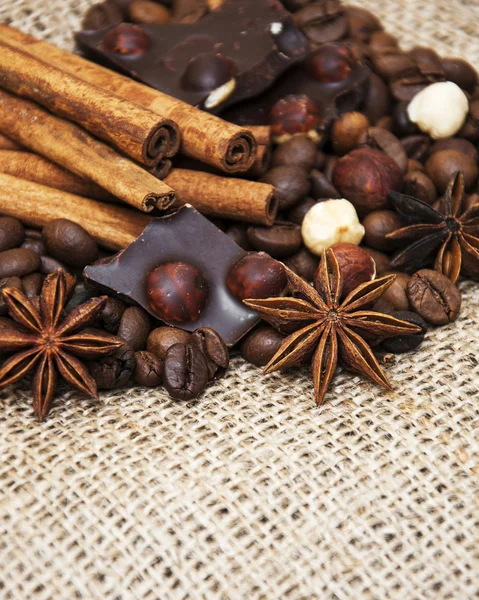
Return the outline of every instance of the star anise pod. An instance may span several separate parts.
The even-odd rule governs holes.
[[[391,266],[413,272],[431,263],[435,258],[434,269],[446,275],[451,281],[456,282],[462,269],[463,274],[479,281],[479,205],[474,205],[464,212],[462,208],[465,194],[464,187],[464,178],[462,172],[457,172],[451,180],[443,199],[443,212],[416,198],[395,192],[390,192],[389,197],[394,209],[405,219],[407,225],[389,234],[387,238],[401,245],[406,245],[392,259]]]
[[[299,365],[312,355],[312,369],[316,401],[318,405],[322,403],[339,361],[348,369],[365,375],[377,383],[390,389],[391,385],[363,335],[383,338],[420,332],[418,327],[390,316],[369,310],[372,305],[396,279],[394,274],[362,284],[342,299],[343,282],[337,259],[332,249],[323,254],[315,279],[315,289],[285,266],[291,297],[243,301],[257,312],[261,317],[283,333],[290,333],[264,370],[265,374]]]
[[[47,416],[54,396],[58,371],[61,377],[79,390],[92,397],[97,398],[97,389],[95,381],[78,358],[93,359],[110,354],[122,344],[121,340],[104,332],[80,331],[89,325],[105,304],[107,297],[93,298],[73,310],[64,318],[63,311],[68,295],[68,287],[66,275],[63,271],[59,270],[45,279],[40,299],[40,311],[38,311],[29,299],[17,289],[7,288],[3,290],[3,297],[10,315],[21,328],[0,330],[0,347],[5,352],[15,352],[12,356],[6,360],[0,369],[0,389],[21,379],[35,368],[32,386],[33,390],[34,411],[41,421]]]

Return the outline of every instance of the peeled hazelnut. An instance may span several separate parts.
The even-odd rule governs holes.
[[[376,268],[375,261],[367,251],[357,245],[343,242],[333,245],[332,248],[337,258],[343,281],[343,298],[360,285],[374,279],[376,275]]]
[[[359,244],[364,236],[364,228],[359,222],[358,216],[354,207],[347,199],[334,199],[318,203],[311,208],[306,215],[302,224],[302,234],[304,243],[312,253],[320,256],[322,251],[339,242],[349,242],[355,244]]]
[[[140,55],[145,53],[149,48],[151,44],[150,39],[144,30],[140,26],[127,23],[122,23],[107,33],[101,44],[102,49],[111,52],[124,55]]]
[[[333,184],[343,196],[352,202],[360,215],[365,215],[374,210],[386,207],[388,203],[387,195],[390,190],[401,192],[403,185],[403,175],[396,162],[383,152],[372,148],[359,148],[338,160],[333,175]]]
[[[273,105],[269,113],[269,121],[274,141],[279,144],[286,141],[296,134],[306,134],[314,141],[319,141],[319,135],[316,130],[320,120],[317,105],[312,99],[305,95],[288,95],[277,102]]]
[[[348,153],[356,147],[359,139],[363,133],[369,128],[369,122],[366,116],[358,112],[350,112],[342,115],[334,122],[331,135],[331,140],[335,153],[341,156]]]
[[[430,85],[418,93],[410,103],[407,110],[409,119],[423,131],[428,134],[434,139],[440,139],[454,136],[463,126],[469,110],[469,103],[467,97],[458,85],[452,82],[441,82]]]

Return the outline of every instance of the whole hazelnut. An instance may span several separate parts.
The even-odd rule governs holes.
[[[277,166],[270,170],[262,177],[260,181],[274,186],[277,192],[277,196],[280,210],[288,210],[294,206],[308,195],[311,189],[311,183],[307,173],[303,168],[292,166]]]
[[[305,67],[308,73],[316,80],[325,83],[333,83],[345,80],[350,76],[352,68],[357,61],[354,58],[350,49],[344,45],[332,43],[327,43],[322,45],[305,61]]]
[[[154,25],[161,25],[169,23],[171,16],[167,8],[162,5],[150,0],[133,0],[128,9],[131,20],[137,24]]]
[[[439,194],[444,194],[453,175],[458,171],[463,171],[465,188],[469,190],[474,186],[479,174],[479,170],[475,161],[469,156],[456,150],[442,150],[431,155],[425,165],[426,173],[430,178],[434,184]]]
[[[469,103],[466,95],[454,82],[440,82],[432,84],[421,91],[412,99],[407,110],[409,118],[412,122],[417,124],[422,131],[428,134],[434,139],[452,137],[462,128],[469,110]]]
[[[365,229],[364,243],[368,246],[376,250],[385,251],[389,251],[393,249],[394,245],[390,240],[386,239],[386,235],[402,227],[403,224],[401,218],[398,214],[390,210],[384,209],[371,212],[366,216],[362,222]]]
[[[154,269],[146,278],[145,288],[149,306],[158,318],[166,322],[184,323],[197,320],[205,307],[207,296],[207,284],[198,270],[190,264],[178,261],[163,264]]]
[[[342,294],[344,298],[352,291],[362,284],[373,280],[376,276],[376,268],[375,261],[367,251],[357,245],[343,242],[333,245],[332,248],[338,261],[343,281],[343,289]]]
[[[338,160],[333,175],[333,184],[343,196],[352,202],[360,215],[365,215],[374,210],[386,207],[388,203],[387,195],[390,190],[401,192],[403,185],[403,175],[396,162],[383,152],[372,148],[360,148],[355,150]]]
[[[140,26],[127,23],[122,23],[106,34],[101,44],[102,49],[111,52],[123,55],[140,55],[145,53],[150,47],[151,43],[150,39],[144,30]]]
[[[308,96],[303,94],[299,95],[290,95],[286,96],[275,103],[270,110],[268,117],[268,121],[270,125],[273,139],[276,143],[280,144],[288,140],[295,134],[305,134],[314,141],[319,141],[320,139],[316,129],[320,121],[318,108],[315,102]]]
[[[281,166],[286,166],[299,167],[308,172],[316,166],[318,157],[318,152],[316,144],[307,136],[298,134],[282,144],[274,151],[272,159],[272,167]]]
[[[233,75],[234,69],[233,63],[221,55],[210,52],[205,52],[197,55],[189,61],[182,76],[180,81],[183,88],[187,90],[209,92],[213,91],[230,81]]]
[[[321,256],[322,251],[340,242],[349,242],[355,244],[359,244],[364,236],[364,228],[359,222],[358,216],[354,207],[347,199],[333,199],[318,203],[311,208],[305,216],[302,225],[302,234],[304,243],[312,253]]]
[[[257,253],[250,253],[242,258],[233,266],[228,275],[227,280],[227,284],[230,291],[235,297],[241,300],[248,299],[255,299],[279,296],[283,291],[287,283],[285,271],[283,265],[265,254]]]
[[[340,116],[333,124],[331,135],[331,140],[335,153],[342,156],[357,147],[358,141],[361,136],[369,127],[369,122],[366,116],[358,112],[349,112]]]

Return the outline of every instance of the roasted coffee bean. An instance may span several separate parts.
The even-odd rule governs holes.
[[[402,335],[383,340],[381,345],[384,350],[396,354],[403,353],[411,351],[419,347],[424,340],[428,327],[424,319],[416,313],[408,311],[392,312],[391,316],[417,326],[421,328],[421,332],[416,334]]]
[[[248,362],[259,367],[265,366],[273,357],[279,349],[285,338],[285,337],[275,329],[267,325],[262,325],[257,328],[247,335],[241,344],[241,353],[243,358]]]
[[[467,92],[472,93],[474,90],[478,82],[478,73],[471,64],[464,60],[459,58],[444,58],[442,61],[442,67],[444,71],[446,80],[453,82]]]
[[[371,127],[365,130],[358,140],[359,145],[367,145],[381,150],[393,159],[404,174],[407,171],[408,159],[406,152],[402,144],[394,134],[380,127]]]
[[[395,107],[392,114],[393,124],[393,133],[401,137],[420,134],[420,131],[416,124],[410,121],[407,110],[409,102],[399,102]]]
[[[339,192],[323,173],[317,170],[312,170],[310,174],[311,184],[311,195],[313,199],[340,199],[341,195]]]
[[[317,268],[319,265],[319,257],[315,256],[305,248],[302,248],[301,250],[284,261],[284,264],[295,273],[310,283],[312,281]]]
[[[227,347],[219,334],[211,328],[204,327],[196,330],[193,334],[190,342],[197,347],[205,356],[208,368],[209,379],[217,379],[224,375],[229,364],[229,352]]]
[[[16,324],[14,320],[7,317],[0,317],[0,332],[1,330],[12,329],[16,329]]]
[[[408,297],[407,288],[411,279],[409,275],[401,272],[393,272],[396,276],[395,280],[382,296],[382,299],[389,302],[393,306],[395,311],[408,311],[410,306]]]
[[[368,118],[362,113],[353,111],[342,114],[333,124],[331,134],[331,143],[336,154],[343,156],[358,146],[360,139],[370,126]]]
[[[471,101],[469,105],[469,113],[466,119],[466,121],[462,129],[459,134],[460,137],[468,140],[474,143],[479,143],[479,98],[478,98]]]
[[[39,270],[40,266],[40,258],[36,253],[29,249],[19,248],[15,248],[1,252],[0,253],[0,278],[16,276],[22,277]]]
[[[432,181],[424,172],[416,170],[406,173],[404,180],[404,186],[403,193],[423,201],[430,205],[433,205],[437,198],[437,191]]]
[[[311,183],[309,179],[308,174],[305,170],[299,167],[289,166],[278,166],[270,170],[262,177],[260,181],[274,186],[277,190],[279,206],[279,210],[288,210],[309,194],[311,187]]]
[[[123,302],[116,298],[109,297],[100,315],[100,319],[104,329],[108,332],[114,334],[118,332],[122,318],[127,308]],[[143,319],[141,319],[142,323]]]
[[[412,159],[408,159],[408,170],[407,168],[408,173],[415,172],[413,171],[418,171],[424,173],[425,171],[424,165],[416,160]]]
[[[426,163],[426,173],[430,178],[434,184],[439,194],[444,194],[453,175],[458,171],[462,171],[466,190],[471,190],[476,183],[479,173],[479,169],[475,161],[469,156],[456,150],[441,150],[431,155]]]
[[[0,252],[1,252],[15,248],[21,245],[24,239],[25,233],[23,225],[16,219],[9,217],[0,217]]]
[[[368,119],[371,124],[379,126],[379,120],[383,118],[390,119],[389,115],[391,107],[391,99],[389,89],[388,87],[380,77],[373,73],[370,75],[370,84],[363,105],[362,111]]]
[[[48,223],[43,230],[43,236],[49,253],[52,257],[57,259],[72,267],[82,268],[94,262],[98,257],[98,249],[97,245],[91,236],[79,225],[71,221],[64,219],[57,219]]]
[[[22,282],[20,278],[16,276],[6,277],[0,280],[0,315],[5,315],[9,312],[6,304],[4,300],[2,290],[6,288],[12,288],[22,290]]]
[[[40,256],[47,255],[47,248],[45,243],[42,238],[38,239],[36,238],[26,237],[24,241],[21,245],[22,248],[26,248],[32,250]]]
[[[121,318],[120,324],[117,332],[117,336],[124,340],[135,352],[145,348],[147,339],[151,329],[151,321],[149,316],[146,311],[139,307],[129,307],[124,312]]]
[[[198,396],[205,390],[209,377],[209,373],[207,363],[204,355],[194,344],[175,344],[169,348],[164,361],[164,386],[172,398],[179,400],[190,400]]]
[[[369,43],[369,48],[371,52],[380,52],[394,48],[398,48],[398,42],[397,38],[390,34],[384,31],[377,31],[372,34]]]
[[[50,256],[41,256],[40,259],[40,269],[39,269],[42,274],[47,275],[56,271],[60,269],[64,270],[65,272],[69,272],[69,268],[65,264]]]
[[[317,200],[313,200],[312,198],[308,197],[303,200],[297,205],[293,208],[287,213],[287,220],[297,225],[301,225],[307,212],[317,203]]]
[[[470,157],[474,162],[478,163],[478,152],[475,146],[469,141],[465,139],[461,138],[446,138],[448,139],[437,140],[432,146],[430,150],[431,155],[437,152],[444,150],[455,150],[463,153]]]
[[[171,19],[171,15],[167,8],[155,2],[148,0],[133,0],[128,9],[130,18],[134,23],[142,25],[163,25],[169,23]]]
[[[376,126],[386,130],[392,132],[392,117],[390,116],[384,116],[377,121]]]
[[[338,163],[338,157],[333,155],[328,155],[326,159],[326,162],[324,168],[324,174],[329,182],[331,183],[333,178],[333,174],[336,167],[337,161]]]
[[[431,145],[430,137],[423,135],[411,135],[401,139],[401,142],[409,158],[416,160],[422,163],[428,157]]]
[[[149,335],[146,346],[148,351],[153,353],[161,359],[165,359],[167,352],[172,345],[179,344],[186,344],[190,343],[192,334],[181,329],[167,326],[155,328]]]
[[[293,223],[283,222],[278,222],[271,227],[249,227],[247,231],[249,241],[256,250],[265,252],[276,258],[280,258],[289,256],[296,252],[302,245],[302,241],[301,228]]]
[[[313,167],[318,170],[322,170],[324,167],[326,163],[327,159],[327,155],[322,151],[317,151],[317,155],[316,163]]]
[[[409,281],[407,288],[407,295],[413,309],[417,313],[426,321],[434,325],[443,325],[454,321],[458,317],[461,305],[461,294],[457,286],[453,283],[443,274],[433,270],[427,269],[422,269],[414,274]]]
[[[65,310],[68,314],[74,309],[88,301],[90,299],[98,296],[98,291],[91,286],[87,286],[82,280],[75,285],[71,295],[66,305]],[[94,325],[99,328],[101,328],[102,324],[100,319],[95,319]]]
[[[385,251],[391,251],[394,247],[394,243],[386,238],[386,235],[402,227],[403,223],[401,218],[398,214],[390,210],[384,209],[374,211],[367,215],[362,222],[365,229],[365,235],[363,241],[366,245],[376,250]]]
[[[381,276],[388,272],[390,272],[391,268],[390,264],[390,260],[387,254],[365,246],[362,246],[370,255],[374,260],[376,264],[376,273],[377,277]]]
[[[348,21],[348,25],[349,35],[353,38],[361,41],[367,43],[374,32],[382,30],[382,26],[378,18],[374,14],[367,10],[357,6],[351,5],[344,7]]]
[[[135,353],[136,362],[134,374],[135,383],[138,385],[148,387],[157,387],[162,383],[164,366],[163,361],[151,352],[143,351],[139,351]]]
[[[225,232],[233,241],[246,251],[250,251],[253,250],[253,246],[249,242],[247,234],[247,226],[240,224],[235,224],[228,228]]]
[[[110,25],[114,25],[122,22],[127,17],[117,1],[113,0],[104,0],[103,2],[95,4],[89,7],[84,16],[82,23],[82,30],[96,30]]]
[[[22,278],[22,288],[25,295],[29,298],[40,295],[43,285],[44,277],[39,273],[33,273]]]
[[[98,389],[108,390],[124,386],[130,379],[135,369],[136,361],[135,352],[125,343],[111,355],[94,361],[89,361],[87,365],[90,373],[95,380],[97,384]]]
[[[330,0],[326,3],[322,2],[313,2],[296,12],[295,17],[295,21],[299,26],[311,42],[315,44],[321,44],[342,39],[346,33],[348,28],[348,21],[345,15],[339,0]]]
[[[391,313],[396,312],[394,307],[391,302],[390,302],[382,297],[380,297],[373,305],[371,309],[372,311],[382,313],[389,314],[393,314]]]
[[[272,155],[272,167],[285,166],[302,168],[308,173],[311,169],[315,167],[318,161],[318,152],[316,144],[308,137],[303,135],[296,135],[287,141],[279,145]]]

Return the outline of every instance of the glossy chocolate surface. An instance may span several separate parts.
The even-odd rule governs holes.
[[[214,113],[225,107],[263,93],[289,66],[306,57],[310,48],[307,39],[278,0],[227,0],[221,8],[214,11],[192,24],[142,25],[141,27],[149,39],[149,47],[139,54],[123,54],[109,50],[107,42],[112,32],[119,25],[111,25],[95,31],[89,30],[77,33],[76,39],[79,46],[86,56],[109,66],[176,98]]]
[[[197,269],[206,282],[207,288],[206,304],[198,318],[194,321],[180,323],[172,322],[166,323],[192,332],[201,327],[209,327],[215,330],[229,346],[233,345],[260,321],[257,314],[232,295],[227,286],[226,281],[231,268],[242,258],[248,254],[207,219],[190,206],[186,205],[173,214],[152,220],[138,239],[124,250],[102,263],[87,267],[84,271],[84,276],[88,282],[127,302],[138,304],[154,317],[159,318],[152,309],[148,300],[146,282],[149,274],[160,265],[178,261],[189,264]]]

